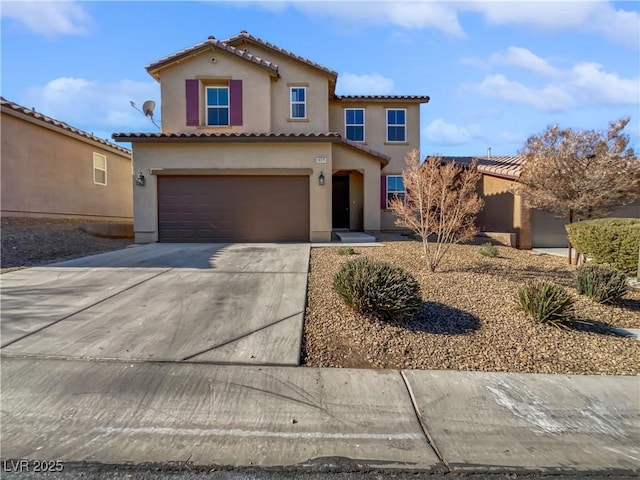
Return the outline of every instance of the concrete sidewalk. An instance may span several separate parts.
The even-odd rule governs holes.
[[[2,458],[7,459],[38,459],[115,464],[161,463],[187,461],[192,465],[405,471],[468,473],[472,472],[621,473],[628,475],[640,472],[640,379],[632,377],[533,375],[468,372],[399,371],[232,366],[180,363],[83,361],[22,358],[2,356]]]

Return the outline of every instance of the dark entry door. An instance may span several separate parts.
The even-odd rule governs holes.
[[[332,178],[332,222],[333,228],[349,228],[350,221],[349,206],[349,175],[339,175]]]

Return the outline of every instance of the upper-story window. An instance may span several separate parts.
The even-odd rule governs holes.
[[[306,87],[290,87],[290,118],[295,119],[306,119]]]
[[[387,142],[406,142],[406,109],[387,109]]]
[[[365,136],[365,113],[364,109],[348,108],[350,109],[345,109],[345,135],[347,139],[358,142],[364,142]]]
[[[206,121],[208,126],[229,126],[229,88],[226,86],[206,86]]]

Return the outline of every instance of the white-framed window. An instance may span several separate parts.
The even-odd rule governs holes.
[[[94,184],[105,185],[107,184],[107,160],[106,156],[98,153],[93,152],[93,180]]]
[[[406,109],[387,109],[387,142],[406,142]]]
[[[206,86],[206,116],[207,126],[229,126],[229,86]]]
[[[386,178],[386,205],[387,209],[390,208],[390,202],[395,198],[399,198],[404,202],[406,199],[406,190],[404,184],[402,175],[388,175]]]
[[[345,111],[345,137],[350,140],[357,142],[365,142],[365,110],[361,108],[347,108]]]
[[[307,119],[306,106],[306,87],[294,86],[290,88],[290,119]]]

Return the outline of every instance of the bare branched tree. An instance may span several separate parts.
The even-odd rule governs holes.
[[[527,206],[549,212],[559,217],[567,218],[569,222],[605,216],[616,208],[633,203],[640,198],[640,163],[635,157],[633,149],[629,147],[629,136],[622,132],[630,119],[623,118],[610,124],[607,131],[592,131],[561,129],[557,126],[548,127],[543,133],[529,137],[520,153],[526,158],[517,190]],[[569,243],[569,262],[571,262],[571,247]]]
[[[443,164],[440,157],[429,157],[420,165],[418,150],[414,150],[406,156],[406,168],[403,173],[403,180],[407,192],[406,199],[394,198],[390,203],[390,207],[396,216],[396,225],[409,229],[422,238],[425,258],[430,271],[435,271],[452,244],[471,238],[476,233],[475,219],[483,204],[476,191],[476,187],[480,178],[475,163],[467,170],[452,163]],[[432,236],[432,242],[427,241]]]

